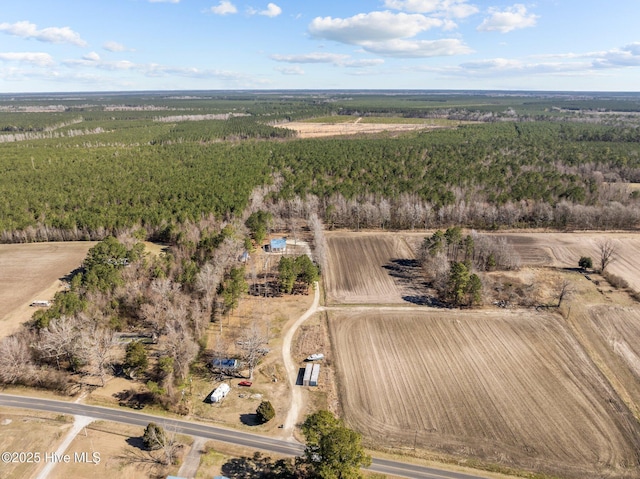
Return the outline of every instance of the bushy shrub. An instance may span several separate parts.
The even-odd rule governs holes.
[[[263,424],[267,422],[275,417],[275,409],[269,401],[262,401],[258,407],[256,413]]]

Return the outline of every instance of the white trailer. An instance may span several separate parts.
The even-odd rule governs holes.
[[[309,382],[309,386],[318,386],[318,383],[320,371],[320,365],[318,364],[314,364],[313,367],[310,380]]]
[[[47,300],[34,300],[30,305],[30,306],[35,307],[49,307],[51,304],[51,302]]]
[[[214,390],[210,397],[211,403],[216,403],[221,401],[228,394],[230,390],[230,386],[226,383],[224,383]]]

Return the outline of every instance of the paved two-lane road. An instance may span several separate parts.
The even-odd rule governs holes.
[[[0,394],[0,406],[34,409],[65,414],[86,416],[98,419],[146,427],[151,422],[156,422],[179,433],[214,440],[289,456],[298,456],[302,454],[304,448],[301,444],[215,426],[161,417],[124,410],[52,400]],[[375,472],[418,479],[481,479],[484,477],[426,467],[412,464],[373,458],[373,463],[368,469]]]

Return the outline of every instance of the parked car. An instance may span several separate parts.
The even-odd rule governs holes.
[[[252,386],[252,382],[250,381],[245,380],[238,383],[239,386],[250,387]]]

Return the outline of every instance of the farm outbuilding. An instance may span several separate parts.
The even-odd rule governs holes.
[[[214,368],[225,370],[231,370],[239,368],[239,361],[236,359],[217,358],[213,359],[211,363]]]
[[[286,237],[281,238],[277,239],[272,239],[270,242],[269,246],[270,252],[279,253],[284,253],[286,250]]]
[[[309,382],[309,386],[318,386],[319,377],[320,371],[320,366],[319,364],[315,364],[314,363]]]
[[[230,386],[228,384],[224,383],[214,390],[210,397],[211,403],[216,403],[221,401],[228,394],[230,390]]]
[[[313,366],[314,365],[310,363],[306,365],[304,374],[303,379],[303,386],[309,386],[310,381],[312,373]]]

